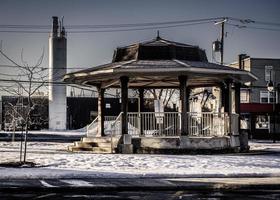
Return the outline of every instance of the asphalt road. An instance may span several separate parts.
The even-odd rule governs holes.
[[[169,199],[255,199],[280,199],[280,177],[264,177],[262,178],[186,178],[164,179],[149,179],[145,178],[141,179],[42,179],[0,180],[0,199],[74,199],[127,199],[131,200],[154,199],[158,200]]]
[[[135,187],[135,191],[111,191],[113,192],[106,191],[91,191],[91,189],[87,189],[82,191],[78,190],[66,191],[55,192],[51,191],[33,191],[9,192],[0,192],[0,196],[2,200],[7,199],[71,199],[95,199],[106,200],[110,199],[135,200],[142,200],[147,199],[162,200],[167,199],[172,200],[179,199],[177,200],[192,199],[234,199],[239,200],[244,199],[248,200],[252,199],[280,199],[280,191],[264,190],[260,191],[252,190],[241,190],[219,191],[208,191],[210,190],[202,191],[180,190],[176,190],[144,191],[138,190]]]

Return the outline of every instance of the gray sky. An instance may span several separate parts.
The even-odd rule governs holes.
[[[0,0],[0,24],[35,25],[51,25],[51,16],[64,16],[64,21],[65,25],[75,25],[84,24],[88,25],[155,22],[196,19],[226,16],[269,22],[280,23],[280,0],[213,0],[209,1],[197,0],[157,0],[143,0],[139,1],[129,0],[43,0]],[[68,68],[79,67],[89,67],[105,63],[110,62],[112,58],[113,50],[118,46],[129,45],[127,44],[153,39],[156,35],[156,30],[144,30],[137,31],[106,33],[96,33],[68,34]],[[227,25],[226,28],[227,36],[225,40],[225,64],[234,61],[239,53],[246,53],[253,57],[265,57],[280,58],[280,31],[272,31],[249,29],[240,29]],[[2,40],[2,49],[11,57],[20,62],[21,49],[24,48],[24,57],[31,65],[39,57],[44,47],[46,53],[44,59],[43,66],[48,67],[48,33],[6,33],[0,32],[0,40]],[[160,30],[160,35],[164,38],[175,41],[197,45],[206,50],[209,61],[212,61],[211,48],[211,43],[219,37],[219,28],[211,23],[209,24],[163,29]],[[0,58],[0,64],[7,63],[3,58]],[[0,68],[2,72],[4,69]]]

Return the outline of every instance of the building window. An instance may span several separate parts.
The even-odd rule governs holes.
[[[249,103],[249,90],[243,89],[241,89],[240,94],[240,102],[243,103]]]
[[[268,82],[271,80],[271,81],[275,81],[273,79],[274,75],[273,66],[265,66],[265,81]]]
[[[260,103],[274,103],[276,99],[275,96],[276,92],[275,94],[275,91],[270,92],[268,91],[260,91]]]
[[[256,118],[255,128],[258,129],[269,129],[269,117],[266,115],[258,115]]]

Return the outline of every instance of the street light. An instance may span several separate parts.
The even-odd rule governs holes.
[[[274,89],[274,85],[272,81],[270,80],[267,85],[267,88],[269,92],[272,92]]]
[[[272,103],[273,103],[273,131],[272,135],[273,143],[277,142],[276,141],[275,134],[276,128],[276,124],[275,119],[276,121],[275,112],[275,106],[277,94],[276,96],[276,90],[275,92],[274,89],[274,84],[272,80],[271,79],[271,70],[270,73],[270,80],[267,85],[267,89],[269,92],[273,92],[274,91],[274,93],[273,94],[275,98],[274,99]],[[268,98],[270,98],[270,94],[269,93]]]

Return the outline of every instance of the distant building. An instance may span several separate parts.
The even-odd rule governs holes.
[[[67,129],[78,129],[82,128],[91,123],[93,119],[97,118],[97,112],[98,102],[97,98],[91,97],[67,97],[67,113],[66,111],[67,120],[66,121]],[[24,108],[27,103],[20,102],[18,97],[14,96],[2,96],[0,99],[0,130],[12,131],[15,127],[16,131],[21,129],[20,121],[18,115],[14,113],[14,109],[18,110],[18,114],[24,112]],[[32,130],[49,129],[49,111],[49,104],[47,96],[43,97],[37,96],[33,97],[38,104],[32,112],[31,115],[31,124],[30,129]],[[105,112],[106,116],[116,116],[120,111],[120,102],[119,98],[105,98]],[[138,107],[138,102],[137,98],[129,98],[128,110],[131,112],[136,112]],[[147,105],[145,111],[149,111],[151,110]],[[27,99],[23,97],[23,101],[26,101]],[[146,102],[151,101],[147,99]]]
[[[253,58],[242,53],[239,57],[239,61],[230,64],[230,66],[243,69],[249,71],[258,77],[258,80],[254,82],[246,84],[246,87],[241,87],[240,97],[241,103],[240,108],[241,114],[248,123],[248,127],[250,130],[253,138],[266,139],[273,138],[274,128],[276,133],[275,135],[278,139],[280,131],[278,131],[280,127],[279,124],[279,113],[280,109],[279,102],[280,71],[280,59],[262,58]],[[274,89],[272,92],[268,91],[267,85],[270,81],[273,83]],[[274,121],[274,115],[276,119]]]

